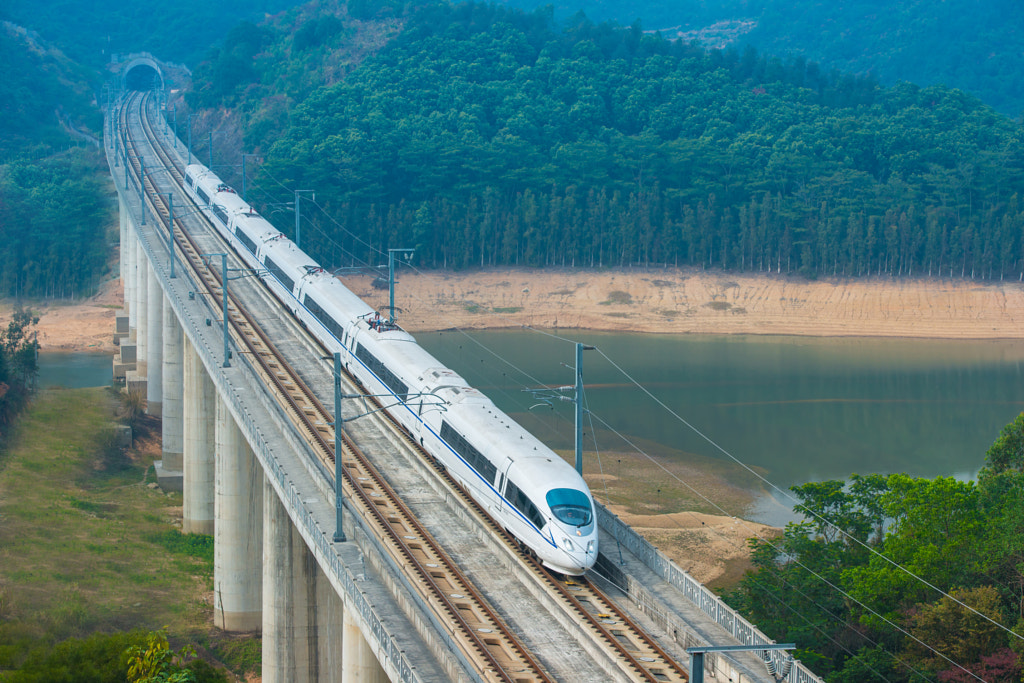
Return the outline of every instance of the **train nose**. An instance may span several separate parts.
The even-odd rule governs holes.
[[[581,573],[590,569],[594,564],[596,560],[596,543],[593,539],[589,540],[579,539],[572,539],[565,537],[562,544],[563,550],[565,554],[569,559],[569,563]]]

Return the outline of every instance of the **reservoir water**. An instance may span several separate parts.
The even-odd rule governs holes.
[[[38,364],[39,370],[37,381],[38,388],[45,389],[54,387],[77,388],[108,386],[112,384],[112,356],[108,353],[80,352],[45,352],[39,354]]]
[[[972,479],[984,463],[984,453],[1003,427],[1024,409],[1024,342],[736,336],[635,335],[572,331],[564,335],[599,348],[584,353],[584,374],[589,408],[599,420],[595,426],[601,451],[633,450],[612,433],[612,429],[661,458],[688,458],[692,454],[723,459],[728,457],[644,393],[633,380],[734,457],[761,472],[780,489],[809,481],[847,477],[852,473],[899,472],[928,477],[946,475]],[[556,448],[572,449],[572,405],[556,401],[554,412],[542,403],[524,388],[573,384],[573,344],[527,330],[425,333],[416,336],[425,347]],[[111,362],[109,354],[48,352],[40,355],[39,387],[86,387],[110,385]],[[749,516],[778,525],[787,519],[779,505],[766,498]]]
[[[973,478],[984,463],[984,453],[1003,427],[1024,409],[1024,342],[789,337],[640,335],[571,331],[564,335],[599,348],[584,353],[584,376],[589,409],[615,431],[664,457],[686,458],[689,454],[728,459],[722,450],[764,473],[765,478],[783,489],[810,481],[845,478],[852,474],[905,472],[913,476]],[[574,345],[543,334],[525,331],[448,332],[416,335],[420,342],[440,359],[490,395],[500,407],[538,429],[538,436],[556,448],[572,448],[571,404],[559,403],[556,412],[562,420],[536,418],[538,400],[525,388],[573,384]],[[764,499],[750,515],[761,521],[781,524],[789,515]],[[595,425],[601,450],[633,450],[600,423]],[[660,407],[644,390],[665,404]]]

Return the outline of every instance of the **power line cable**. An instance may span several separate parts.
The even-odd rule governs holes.
[[[799,503],[785,491],[738,459],[664,403],[645,387],[636,380],[600,349],[599,353],[614,367],[635,386],[680,422],[734,462],[767,485],[795,503]],[[973,608],[907,569],[866,544],[812,509],[801,506],[817,520],[835,529],[841,534],[928,587],[1021,640],[1024,639],[986,615]],[[808,568],[798,563],[801,567],[824,582],[831,587],[915,641],[975,678],[982,680],[927,644],[917,638],[830,582]],[[383,250],[373,246],[344,226],[314,200],[306,200],[311,203],[336,226],[370,251],[383,255]],[[522,326],[526,329],[566,342],[573,342],[570,339],[528,326]],[[289,190],[285,184],[261,168],[263,172],[282,188]],[[508,364],[527,377],[531,376],[510,363]],[[334,241],[322,231],[318,230],[328,241]],[[423,272],[407,263],[412,268],[419,273]]]

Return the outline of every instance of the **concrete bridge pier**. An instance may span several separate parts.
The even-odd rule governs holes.
[[[214,624],[223,630],[237,632],[259,631],[262,625],[263,497],[263,474],[251,449],[242,434],[222,398],[216,398],[216,461],[214,547]]]
[[[163,390],[162,413],[162,460],[155,463],[158,480],[162,489],[169,490],[182,491],[183,463],[183,371],[183,332],[170,301],[164,296],[162,300],[162,337],[163,351],[162,380]]]
[[[357,623],[348,611],[344,612],[344,627],[342,660],[343,664],[341,682],[346,683],[388,683],[388,677],[378,661],[373,650],[361,632]]]
[[[162,415],[163,388],[162,378],[163,374],[163,304],[165,297],[152,264],[148,264],[146,269],[147,273],[147,302],[146,306],[147,316],[147,355],[145,359],[147,370],[147,413],[158,417]]]
[[[324,683],[336,683],[343,680],[344,643],[343,639],[344,629],[344,603],[322,570],[318,568],[316,577],[317,635],[317,643],[319,682]]]
[[[133,300],[135,283],[134,265],[135,245],[132,233],[129,229],[127,217],[128,213],[123,197],[118,192],[119,208],[120,238],[120,269],[123,291],[123,308],[129,320],[129,329],[135,328],[136,324],[135,318],[136,312]]]
[[[135,316],[135,337],[134,356],[135,368],[126,372],[126,387],[129,392],[140,392],[144,398],[148,398],[147,380],[147,354],[148,346],[147,342],[148,318],[147,308],[148,272],[149,266],[140,240],[129,221],[129,232],[133,234],[131,238],[135,246],[133,257],[135,278],[134,295],[132,300]]]
[[[112,374],[114,379],[127,381],[128,373],[135,371],[137,362],[136,345],[137,305],[134,298],[136,285],[135,262],[136,248],[133,234],[129,228],[127,218],[127,208],[121,195],[119,194],[121,237],[120,271],[122,276],[123,298],[123,311],[117,318],[114,339],[119,348],[113,361]]]
[[[292,681],[315,681],[319,679],[316,631],[317,598],[316,581],[318,571],[315,559],[292,524],[286,510],[269,480],[264,476],[263,490],[264,510],[263,531],[263,622],[262,683],[288,683]]]
[[[134,301],[136,305],[136,367],[134,373],[128,373],[128,391],[142,391],[143,395],[148,397],[148,392],[145,384],[148,370],[147,362],[148,344],[148,274],[149,265],[141,241],[136,237],[135,242],[136,284]]]
[[[131,253],[131,270],[129,276],[132,282],[131,293],[131,322],[135,331],[135,340],[137,346],[140,321],[141,303],[140,298],[143,286],[140,279],[145,262],[138,236],[130,219],[127,228]]]
[[[193,345],[186,341],[183,353],[183,402],[184,406],[183,425],[183,512],[182,533],[214,534],[215,426],[215,389]]]

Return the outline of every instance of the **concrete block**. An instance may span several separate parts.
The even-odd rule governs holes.
[[[135,364],[133,363],[129,364],[121,363],[118,358],[115,356],[112,363],[112,376],[114,380],[121,381],[125,380],[127,372],[135,370]]]
[[[126,389],[128,393],[138,392],[145,396],[148,384],[145,377],[139,377],[134,371],[127,373],[126,381]]]
[[[129,316],[121,314],[123,315],[117,315],[115,319],[115,337],[127,337],[129,334]]]
[[[133,439],[132,429],[129,425],[115,424],[114,427],[114,446],[121,448],[127,448],[131,447]]]
[[[131,364],[135,364],[137,360],[137,347],[133,344],[128,344],[122,343],[120,346],[120,355],[122,363]]]
[[[183,491],[183,471],[179,470],[172,470],[164,469],[162,459],[154,462],[155,469],[159,487],[165,492],[170,492],[172,491],[180,493]]]

